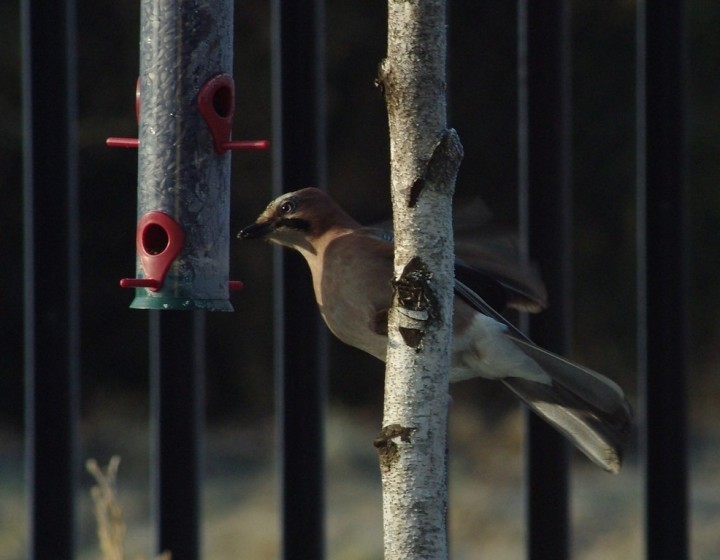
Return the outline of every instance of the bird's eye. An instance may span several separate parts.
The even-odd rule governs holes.
[[[288,199],[281,204],[279,208],[280,213],[284,214],[288,214],[294,211],[297,206],[297,202],[293,199]]]

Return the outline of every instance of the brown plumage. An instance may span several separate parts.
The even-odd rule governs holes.
[[[533,410],[561,432],[594,462],[610,472],[618,472],[631,421],[631,409],[621,389],[606,377],[536,346],[505,320],[499,312],[506,306],[537,312],[547,306],[545,289],[535,269],[521,266],[513,257],[515,248],[501,235],[473,245],[466,231],[460,230],[456,268],[456,295],[454,307],[454,332],[450,381],[480,376],[501,381]],[[316,301],[327,326],[342,341],[384,361],[387,344],[387,312],[392,300],[393,244],[387,231],[361,226],[321,190],[309,188],[285,194],[272,201],[254,223],[241,231],[239,237],[246,239],[261,238],[299,251],[305,258],[311,270]]]

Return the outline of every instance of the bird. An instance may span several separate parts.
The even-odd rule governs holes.
[[[453,315],[453,342],[449,377],[450,383],[477,377],[498,380],[532,410],[561,433],[594,463],[612,474],[620,471],[632,424],[632,409],[622,389],[608,377],[536,345],[502,315],[506,307],[537,313],[547,306],[547,293],[536,269],[513,262],[500,237],[473,246],[464,235],[456,245]],[[392,232],[386,228],[361,225],[323,190],[309,187],[280,195],[269,204],[256,220],[238,233],[238,238],[245,240],[261,239],[299,252],[309,265],[315,298],[321,315],[331,332],[343,342],[385,361],[387,346],[387,319],[393,296],[392,284],[394,248]]]

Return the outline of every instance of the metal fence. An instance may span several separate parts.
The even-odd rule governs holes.
[[[41,4],[22,1],[24,116],[25,330],[27,465],[30,558],[62,560],[74,557],[74,482],[79,470],[77,443],[79,379],[79,326],[80,300],[76,115],[75,1]],[[639,344],[641,391],[638,413],[645,485],[646,558],[688,558],[685,377],[686,299],[685,155],[684,124],[685,23],[683,1],[648,0],[639,2],[637,37],[637,152]],[[521,213],[530,256],[556,265],[547,280],[551,290],[567,297],[530,327],[539,343],[561,352],[567,348],[572,287],[569,282],[572,148],[568,129],[572,116],[568,1],[541,3],[518,0],[518,59]],[[305,265],[291,256],[277,254],[275,267],[277,343],[277,405],[282,482],[282,557],[304,559],[324,557],[323,410],[326,390],[324,344],[318,316],[296,269]],[[172,550],[174,560],[198,558],[198,548],[204,346],[204,311],[180,314],[152,311],[149,318],[153,393],[155,512],[158,523],[157,550]],[[317,0],[291,2],[273,1],[273,128],[276,193],[289,184],[325,184],[323,3]],[[529,420],[527,557],[561,559],[569,556],[567,451],[557,435]]]

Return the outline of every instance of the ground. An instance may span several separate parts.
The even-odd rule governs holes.
[[[450,533],[452,557],[456,560],[483,558],[511,560],[524,558],[523,538],[522,415],[514,410],[498,421],[488,422],[465,403],[455,405],[451,415],[450,502]],[[272,422],[268,420],[249,426],[227,424],[209,430],[204,496],[203,557],[218,560],[244,558],[259,560],[278,558],[277,496]],[[374,413],[331,407],[328,417],[327,467],[328,558],[334,560],[382,560],[382,534],[380,477],[372,441],[378,432],[379,420]],[[600,471],[578,454],[574,456],[572,485],[573,559],[588,560],[642,558],[642,485],[635,455],[632,451],[621,474],[616,476]],[[119,415],[94,417],[83,426],[84,459],[92,455],[104,464],[115,452],[122,457],[119,474],[119,494],[128,528],[126,559],[150,558],[152,537],[148,495],[147,429],[141,409],[136,414],[124,407]],[[691,467],[692,557],[700,560],[720,557],[720,482],[716,466],[720,463],[720,435],[710,422],[694,423]],[[0,451],[2,483],[0,487],[0,557],[9,560],[24,559],[24,495],[22,487],[22,442],[8,434]],[[100,559],[89,493],[92,480],[82,472],[80,500],[80,560]]]

